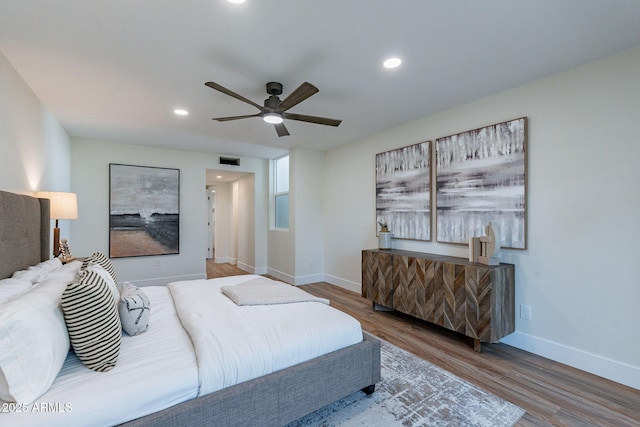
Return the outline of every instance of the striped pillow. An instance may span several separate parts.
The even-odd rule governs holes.
[[[81,269],[84,270],[88,267],[90,263],[94,263],[99,265],[105,269],[112,276],[113,280],[116,284],[119,283],[115,271],[111,262],[109,258],[100,252],[94,252],[91,256],[84,259],[82,265]]]
[[[98,273],[85,270],[80,279],[68,285],[62,296],[61,302],[72,348],[84,365],[93,370],[102,372],[112,369],[115,365],[120,351],[121,325],[116,305],[109,287]]]

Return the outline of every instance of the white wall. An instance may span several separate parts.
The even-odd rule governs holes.
[[[231,247],[232,231],[231,227],[232,221],[232,194],[231,183],[216,183],[216,207],[215,220],[216,224],[215,239],[215,259],[217,263],[229,263],[233,260],[234,265],[237,261],[237,253],[231,253]]]
[[[323,199],[324,153],[317,151],[297,148],[290,152],[290,180],[291,190],[290,203],[293,208],[292,221],[294,225],[295,257],[295,285],[324,281],[323,271],[324,265],[324,241],[325,225],[323,217]]]
[[[34,191],[71,191],[70,166],[70,141],[67,134],[31,90],[6,58],[0,52],[0,189],[17,193],[35,195]],[[69,237],[69,221],[60,221],[61,237]]]
[[[640,47],[626,52],[420,120],[327,152],[325,160],[325,221],[327,225],[325,252],[325,277],[329,282],[359,291],[361,249],[376,247],[374,158],[376,153],[523,116],[529,117],[528,168],[528,250],[502,250],[501,259],[516,265],[516,310],[522,303],[532,306],[532,320],[528,321],[516,316],[516,332],[502,341],[510,344],[640,389],[640,342],[636,326],[640,324],[640,286],[637,277],[640,199],[636,187],[640,179],[640,128],[637,123],[640,112]],[[432,242],[394,241],[396,248],[466,257],[467,247]]]
[[[203,194],[206,183],[206,169],[222,169],[216,154],[154,148],[143,146],[82,139],[72,139],[71,157],[73,190],[78,194],[79,220],[73,221],[70,241],[76,256],[87,255],[97,250],[108,254],[109,202],[109,163],[115,163],[180,169],[180,253],[176,255],[124,258],[112,260],[120,278],[140,285],[165,284],[170,281],[206,277],[207,219],[207,202]],[[256,177],[265,177],[266,160],[243,158],[244,171],[255,173]],[[241,260],[255,269],[255,262],[265,262],[260,268],[266,269],[266,246],[254,248],[255,252],[249,260]],[[266,185],[265,179],[256,179],[255,185]],[[256,234],[267,233],[263,230],[255,230]],[[266,216],[266,211],[253,214]]]
[[[250,174],[243,177],[237,181],[238,192],[237,197],[238,210],[237,215],[237,225],[238,267],[253,274],[254,272],[255,260],[253,247],[253,243],[255,239],[254,231],[255,225],[255,182],[254,175]]]
[[[289,151],[289,230],[270,229],[268,234],[269,258],[269,274],[289,283],[297,285],[316,282],[324,280],[324,238],[323,193],[324,153],[319,151],[297,148]]]

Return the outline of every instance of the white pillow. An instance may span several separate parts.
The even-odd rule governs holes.
[[[65,281],[67,284],[73,282],[80,271],[82,263],[81,261],[74,261],[64,265],[61,267],[46,274],[41,276],[37,283],[47,283],[53,281]]]
[[[128,282],[124,282],[121,286],[120,300],[118,304],[118,310],[123,330],[130,336],[138,335],[144,332],[148,329],[150,314],[150,301],[144,292],[139,288]]]
[[[27,269],[18,271],[12,274],[12,278],[30,281],[34,283],[39,281],[45,277],[49,272],[56,270],[62,266],[62,262],[58,258],[54,258],[49,260],[41,262],[33,266],[28,267]]]
[[[35,285],[31,290],[8,302],[0,305],[0,370],[5,381],[0,381],[0,400],[25,404],[31,403],[48,390],[60,370],[69,350],[70,344],[66,326],[60,306],[60,298],[67,284],[63,281]]]
[[[0,280],[0,304],[4,303],[20,295],[28,290],[32,288],[32,282],[27,280],[23,280],[12,278],[9,278]]]
[[[109,288],[113,296],[114,300],[114,304],[117,304],[120,298],[120,293],[118,287],[113,278],[111,274],[101,265],[96,263],[90,262],[86,267],[86,271],[93,272],[97,274],[105,281]]]

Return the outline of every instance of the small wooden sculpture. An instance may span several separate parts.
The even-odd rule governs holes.
[[[68,261],[73,259],[67,239],[61,239],[60,242],[60,256],[64,262]]]
[[[495,255],[495,252],[500,248],[499,243],[491,223],[489,223],[485,229],[485,235],[480,237],[471,237],[469,240],[469,261],[474,262],[478,262],[487,265],[499,265],[500,261]]]

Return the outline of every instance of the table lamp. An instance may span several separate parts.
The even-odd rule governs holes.
[[[56,221],[54,230],[53,243],[53,253],[54,257],[58,257],[60,253],[60,230],[58,227],[58,220],[78,219],[77,197],[75,193],[63,192],[37,192],[37,198],[46,198],[50,200],[50,218]]]

